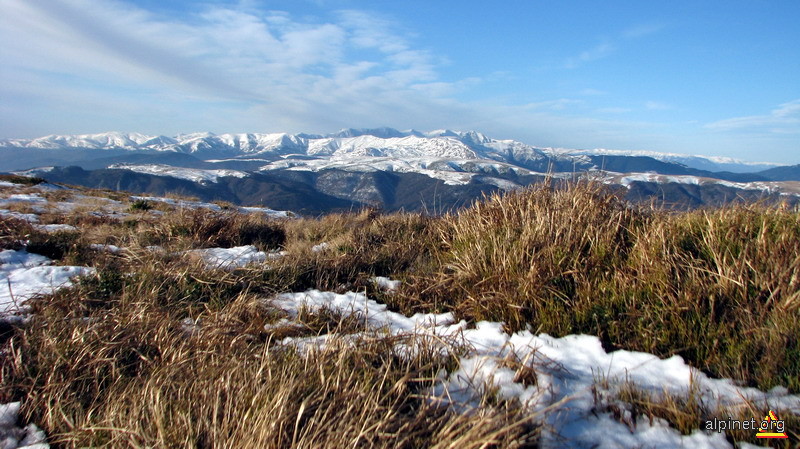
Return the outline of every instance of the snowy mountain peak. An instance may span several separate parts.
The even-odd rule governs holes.
[[[425,136],[430,137],[460,137],[460,134],[454,131],[447,129],[439,129],[424,133]]]
[[[399,131],[393,128],[387,127],[378,127],[380,128],[364,129],[345,128],[328,136],[329,137],[340,138],[357,137],[367,135],[386,139],[389,138],[406,137],[412,134]]]
[[[135,149],[155,137],[137,133],[106,132],[106,133],[75,135],[50,135],[30,140],[20,139],[12,139],[0,141],[0,144],[7,146],[17,146],[33,148],[52,149],[57,149],[75,147],[101,149],[112,148]]]
[[[251,157],[255,155],[272,156],[298,155],[316,157],[357,158],[372,157],[454,159],[480,159],[511,163],[527,168],[542,169],[541,162],[547,160],[562,161],[565,165],[590,164],[593,156],[615,156],[650,157],[665,162],[680,164],[690,168],[710,171],[753,172],[775,167],[780,164],[743,162],[734,159],[641,151],[593,150],[576,150],[539,148],[512,140],[496,140],[476,131],[461,131],[442,129],[426,132],[411,130],[401,131],[387,127],[367,129],[348,128],[329,135],[273,133],[233,133],[217,135],[209,132],[181,134],[174,137],[114,132],[78,135],[52,135],[34,139],[12,139],[0,140],[0,147],[50,149],[69,149],[74,148],[103,150],[112,149],[155,151],[168,151],[192,154],[202,159]]]

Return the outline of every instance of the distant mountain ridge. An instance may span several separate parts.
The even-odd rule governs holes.
[[[437,130],[428,132],[413,130],[401,131],[385,127],[370,129],[346,129],[327,135],[314,134],[262,133],[214,134],[209,132],[182,134],[173,137],[114,132],[78,135],[54,135],[31,139],[0,139],[0,147],[58,150],[81,149],[144,151],[169,151],[196,155],[204,159],[211,157],[228,158],[299,155],[322,157],[393,157],[398,158],[423,157],[457,159],[486,159],[516,164],[542,160],[561,161],[566,165],[577,163],[585,169],[586,156],[616,156],[647,157],[705,171],[754,172],[776,167],[781,164],[765,162],[756,163],[727,158],[638,151],[540,148],[517,141],[492,139],[476,131]]]
[[[512,140],[497,140],[475,131],[438,130],[426,132],[388,128],[346,129],[330,134],[247,133],[235,134],[192,133],[173,136],[151,136],[138,133],[109,133],[0,140],[0,171],[14,171],[58,182],[152,194],[182,193],[208,200],[224,200],[243,205],[261,205],[277,209],[313,214],[369,206],[392,210],[421,210],[430,206],[439,211],[462,206],[488,192],[515,189],[550,179],[572,179],[583,175],[614,187],[634,202],[655,199],[668,207],[684,208],[765,199],[772,202],[800,202],[800,167],[738,161],[733,159],[651,152],[541,148]]]

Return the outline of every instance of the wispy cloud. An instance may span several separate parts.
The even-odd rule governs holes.
[[[523,108],[529,110],[539,110],[562,111],[567,109],[572,106],[579,105],[583,103],[581,100],[564,98],[560,99],[530,103],[523,105]]]
[[[608,94],[608,92],[602,90],[591,88],[587,88],[580,91],[579,94],[585,96],[603,96]]]
[[[659,110],[668,110],[674,108],[670,105],[662,102],[654,101],[649,101],[645,102],[644,107],[648,110],[658,111]]]
[[[460,102],[455,95],[484,83],[479,76],[450,81],[440,78],[437,62],[442,57],[413,44],[412,34],[387,18],[355,10],[338,11],[327,18],[301,19],[285,12],[260,10],[256,1],[232,6],[209,6],[188,17],[160,16],[120,2],[80,0],[5,0],[4,14],[0,19],[0,39],[10,44],[0,48],[0,59],[8,65],[0,74],[0,95],[7,102],[1,110],[0,133],[8,129],[29,129],[37,122],[47,127],[47,132],[90,132],[117,129],[169,134],[199,130],[222,132],[251,131],[323,132],[349,126],[394,126],[400,128],[440,128],[477,129],[506,138],[516,138],[540,144],[585,145],[600,128],[604,137],[629,135],[626,124],[560,116],[580,106],[583,101],[563,98],[513,105]],[[582,58],[591,59],[610,49],[600,48]],[[488,73],[485,78],[512,76],[504,73]]]
[[[634,39],[639,38],[657,33],[661,31],[666,27],[663,24],[647,23],[644,24],[639,24],[631,27],[627,29],[622,32],[622,37],[628,39]]]
[[[568,58],[565,64],[565,68],[576,68],[586,63],[602,59],[612,54],[616,50],[616,46],[609,42],[602,42],[591,48],[580,53],[579,56]]]
[[[359,11],[340,11],[326,21],[297,19],[286,13],[260,10],[253,1],[231,6],[208,6],[188,18],[161,17],[121,2],[78,0],[5,0],[0,21],[0,56],[7,68],[0,76],[6,78],[12,72],[38,75],[16,77],[14,85],[0,78],[0,91],[36,93],[52,91],[55,86],[62,91],[93,93],[87,97],[107,97],[106,113],[127,101],[143,101],[142,93],[150,94],[153,101],[180,93],[183,104],[195,103],[213,112],[213,107],[239,101],[248,112],[259,111],[258,122],[294,123],[293,128],[312,126],[309,110],[324,109],[335,116],[346,116],[354,123],[376,121],[376,110],[371,104],[396,102],[385,122],[391,122],[415,100],[428,105],[432,101],[420,90],[445,95],[461,83],[439,80],[433,56],[424,49],[414,48],[389,20]],[[48,98],[39,94],[37,101],[48,102]],[[339,104],[335,113],[329,106]],[[113,86],[103,90],[97,86]]]
[[[625,40],[639,39],[660,32],[666,26],[658,24],[647,23],[632,26],[624,30],[613,38],[606,37],[599,43],[575,56],[567,58],[564,67],[569,69],[573,69],[581,66],[587,63],[603,59],[615,53],[620,46],[624,45]]]
[[[607,107],[598,109],[596,111],[602,114],[622,114],[626,113],[631,112],[631,108],[617,107]]]
[[[0,137],[35,137],[52,133],[83,133],[115,130],[170,134],[200,130],[216,132],[328,132],[344,127],[450,128],[479,130],[496,137],[519,139],[533,144],[572,147],[658,148],[674,144],[672,128],[620,114],[633,111],[632,103],[615,99],[616,93],[579,88],[592,85],[592,80],[571,91],[541,89],[553,93],[495,96],[477,88],[491,84],[521,84],[525,79],[524,71],[494,71],[498,67],[484,67],[472,60],[462,62],[461,79],[446,78],[446,57],[421,44],[412,31],[390,17],[354,9],[331,11],[335,5],[355,3],[336,0],[304,0],[324,4],[323,11],[312,17],[265,9],[267,2],[252,0],[197,2],[193,13],[167,14],[168,7],[153,12],[136,6],[134,0],[0,0],[0,99]],[[800,100],[794,100],[765,115],[728,119],[707,125],[706,134],[712,130],[749,129],[755,126],[797,134]],[[558,66],[584,66],[624,50],[628,39],[643,38],[661,29],[642,25],[590,43],[567,62],[560,60]],[[600,108],[619,104],[627,108]]]
[[[792,134],[800,134],[800,98],[777,106],[767,114],[737,117],[721,120],[706,124],[705,128],[710,129],[715,131],[726,132],[730,131],[744,133]]]

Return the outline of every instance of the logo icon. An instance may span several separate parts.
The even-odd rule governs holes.
[[[788,437],[785,431],[785,422],[779,419],[771,409],[766,417],[765,416],[759,427],[759,432],[757,433],[756,438],[788,438]]]

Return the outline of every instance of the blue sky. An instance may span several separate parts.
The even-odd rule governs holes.
[[[229,132],[330,132],[346,127],[378,127],[477,130],[495,138],[514,139],[540,146],[649,150],[737,157],[800,164],[800,3],[796,1],[608,1],[508,1],[490,6],[486,1],[355,1],[341,0],[221,1],[217,2],[133,0],[0,0],[0,137],[36,137],[49,134],[78,134],[116,130],[171,135],[196,131]]]

